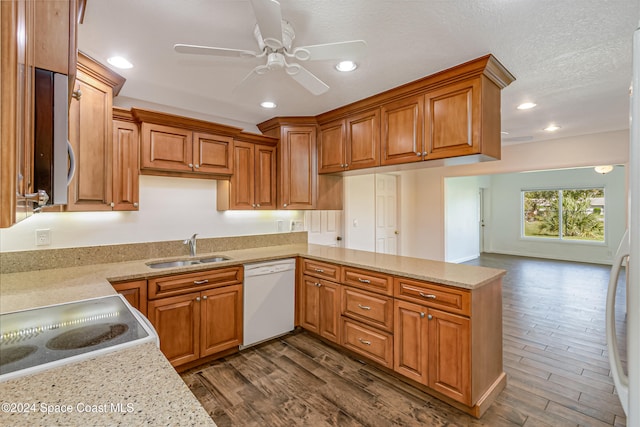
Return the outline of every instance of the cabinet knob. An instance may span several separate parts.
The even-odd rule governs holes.
[[[195,164],[194,166],[197,170],[200,166],[199,164]]]
[[[74,90],[71,95],[72,97],[73,98],[79,101],[81,99],[82,93],[80,89],[76,89],[78,90]]]
[[[199,296],[195,298],[196,301],[200,301],[201,299]]]
[[[424,312],[420,312],[420,318],[424,318],[425,317],[425,313]]]
[[[422,154],[423,153],[419,152],[414,153],[417,155],[415,156],[422,156]]]
[[[262,206],[259,204],[254,205],[257,207],[258,207]]]
[[[345,163],[344,166],[344,168],[347,168],[349,165]]]
[[[110,207],[113,207],[111,208],[115,207],[115,203],[113,202],[112,202],[110,203]]]
[[[283,207],[287,207],[287,204],[285,203],[284,202]]]
[[[321,283],[316,282],[313,284],[317,287],[321,287],[322,286]]]
[[[191,163],[190,164],[189,162],[188,167],[193,168],[194,165]]]
[[[426,157],[428,153],[426,151],[421,154]]]
[[[207,300],[208,297],[205,295],[201,298],[204,300]]]
[[[138,202],[134,202],[133,205],[135,207],[139,207],[139,203]]]
[[[430,314],[427,316],[428,320],[432,320],[433,318],[434,317]]]
[[[255,208],[256,206],[256,204],[252,204],[252,207]]]

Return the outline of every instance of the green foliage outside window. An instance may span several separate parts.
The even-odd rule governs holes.
[[[604,189],[600,188],[589,189],[525,191],[523,195],[524,228],[523,233],[525,237],[535,237],[574,240],[604,241],[605,210],[604,203]]]

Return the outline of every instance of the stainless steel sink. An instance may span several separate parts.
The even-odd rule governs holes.
[[[174,261],[156,262],[146,264],[151,268],[157,269],[158,268],[163,268],[178,267],[195,265],[212,263],[224,261],[230,259],[222,256],[213,256],[215,257],[210,257],[198,259],[178,260]]]

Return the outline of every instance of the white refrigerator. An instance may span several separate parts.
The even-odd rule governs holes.
[[[606,330],[609,359],[615,386],[627,418],[627,427],[640,427],[640,28],[633,34],[633,71],[630,110],[630,124],[629,177],[629,207],[628,228],[621,242],[613,263],[607,298]],[[626,347],[627,351],[627,374],[623,370],[617,345],[615,325],[615,297],[619,274],[624,263],[627,268],[627,305],[626,309],[627,321]]]

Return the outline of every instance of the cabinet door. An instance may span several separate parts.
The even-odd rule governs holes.
[[[96,211],[112,209],[112,152],[113,148],[112,125],[112,89],[107,85],[83,73],[78,70],[75,90],[81,93],[80,99],[72,99],[69,110],[69,140],[73,148],[75,156],[76,167],[74,176],[69,186],[69,199],[65,210],[72,211],[80,211],[85,210]]]
[[[464,317],[444,312],[439,310],[429,309],[428,315],[429,333],[429,375],[428,386],[439,392],[465,404],[470,404],[471,391],[470,362],[470,320]]]
[[[194,170],[199,172],[225,175],[229,175],[233,173],[233,138],[203,133],[193,133],[193,165]]]
[[[373,167],[380,165],[380,109],[375,110],[351,116],[346,119],[347,136],[346,153],[346,163],[349,170]]]
[[[136,281],[117,283],[112,285],[117,292],[125,297],[125,298],[131,305],[133,307],[140,311],[143,315],[147,315],[147,280],[138,280]]]
[[[200,357],[200,302],[196,299],[200,299],[200,293],[192,293],[184,295],[165,298],[148,302],[147,316],[159,335],[160,349],[174,367],[196,360]]]
[[[231,178],[230,189],[230,208],[239,210],[244,209],[254,209],[255,189],[254,164],[255,160],[254,153],[254,144],[240,141],[236,141],[233,148],[235,171]]]
[[[426,385],[428,384],[428,320],[426,315],[427,309],[422,306],[395,299],[394,334],[394,370],[399,373],[413,380]]]
[[[277,161],[276,154],[276,148],[271,146],[255,145],[254,150],[254,201],[256,209],[261,209],[272,210],[277,209],[276,190],[276,182],[277,178],[276,171],[276,165]]]
[[[432,159],[467,155],[479,153],[480,135],[480,112],[481,108],[480,97],[480,79],[476,78],[447,86],[447,87],[430,92],[425,95],[425,139],[427,147],[427,159]]]
[[[316,131],[315,126],[302,126],[298,127],[287,127],[283,128],[279,149],[280,169],[280,198],[279,209],[313,209],[315,205],[316,177]]]
[[[338,121],[329,123],[320,127],[318,137],[318,174],[344,171],[346,162],[346,143],[347,137],[345,123],[342,119]]]
[[[299,316],[300,326],[314,333],[319,334],[320,332],[320,294],[319,290],[321,286],[320,280],[312,277],[304,276],[300,287],[299,312]]]
[[[145,168],[175,172],[191,172],[193,167],[192,147],[193,141],[193,136],[192,132],[184,129],[150,123],[142,123],[141,132],[141,169]]]
[[[321,281],[319,289],[319,303],[320,307],[319,320],[319,334],[323,337],[336,343],[340,343],[340,312],[341,308],[340,299],[341,295],[340,290],[340,285],[331,282]]]
[[[139,149],[139,134],[137,124],[130,122],[113,120],[113,196],[114,210],[138,210],[139,202],[139,167],[138,163]]]
[[[201,324],[200,328],[201,336],[201,358],[221,351],[239,346],[242,342],[243,323],[242,319],[243,313],[242,306],[243,302],[242,293],[242,285],[233,285],[201,292]]]
[[[381,149],[381,165],[396,164],[421,161],[423,157],[423,135],[424,95],[410,97],[386,104],[381,107],[382,122],[381,127],[382,136]]]

